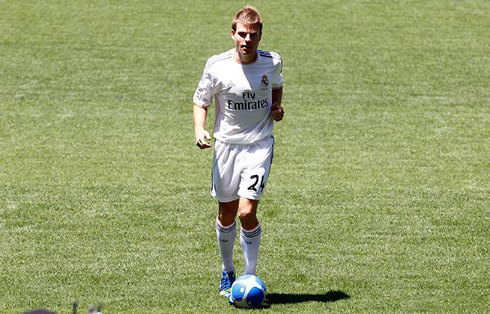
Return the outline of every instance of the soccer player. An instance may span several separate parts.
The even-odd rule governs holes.
[[[269,175],[272,160],[274,140],[272,136],[274,121],[281,121],[285,113],[281,105],[283,77],[281,57],[276,53],[257,49],[262,36],[262,20],[255,7],[247,6],[238,11],[232,22],[231,36],[234,42],[234,48],[209,58],[193,98],[193,117],[195,129],[195,144],[202,149],[211,148],[210,135],[205,129],[207,110],[214,97],[216,109],[216,113],[213,136],[215,137],[212,176],[211,195],[218,200],[218,213],[216,221],[216,228],[219,250],[222,260],[222,272],[219,290],[221,294],[227,296],[235,279],[235,269],[232,257],[237,230],[236,219],[237,213],[241,223],[240,244],[244,255],[245,269],[244,273],[255,275],[261,237],[261,227],[257,218],[257,208]]]

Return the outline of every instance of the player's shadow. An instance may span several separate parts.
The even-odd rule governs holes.
[[[321,302],[325,303],[330,302],[335,302],[340,300],[349,299],[350,297],[349,295],[341,291],[329,291],[324,294],[299,294],[277,293],[271,293],[267,294],[266,298],[262,306],[264,308],[268,308],[274,305],[279,304],[293,304],[307,302]]]

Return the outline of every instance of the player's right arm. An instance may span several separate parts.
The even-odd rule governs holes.
[[[213,56],[207,61],[202,75],[197,88],[194,94],[193,101],[194,104],[193,109],[193,116],[195,131],[195,143],[200,149],[210,148],[211,144],[207,141],[211,139],[210,134],[206,131],[205,126],[207,115],[207,108],[210,106],[215,93],[216,80],[213,76],[212,65],[217,56]]]
[[[195,144],[201,149],[210,148],[211,144],[207,141],[211,139],[210,135],[205,129],[205,124],[207,116],[207,108],[194,104],[193,109],[193,116],[195,131]]]

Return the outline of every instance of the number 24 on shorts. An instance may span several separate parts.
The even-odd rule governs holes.
[[[247,188],[249,189],[247,190],[251,190],[257,192],[257,185],[259,181],[260,176],[258,175],[253,175],[249,178],[255,180],[253,184]],[[265,187],[264,176],[262,176],[260,186],[262,192]]]

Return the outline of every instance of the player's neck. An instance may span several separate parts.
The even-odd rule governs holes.
[[[247,55],[241,54],[235,49],[234,54],[235,56],[235,60],[239,63],[243,64],[247,64],[252,63],[256,61],[258,57],[258,54],[256,50],[252,55]]]

